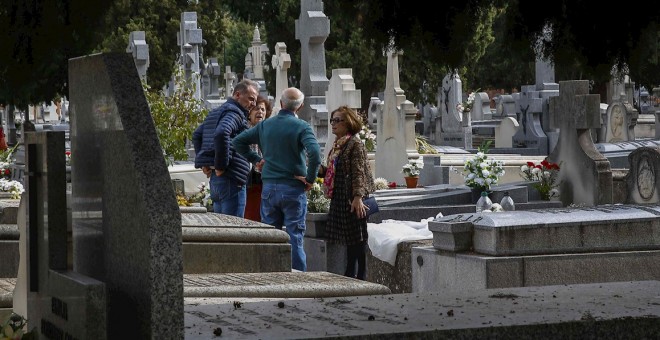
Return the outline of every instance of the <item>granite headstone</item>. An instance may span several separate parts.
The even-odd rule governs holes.
[[[73,270],[104,282],[107,288],[107,339],[124,338],[129,329],[132,337],[144,339],[181,339],[183,335],[183,275],[181,215],[147,102],[133,61],[128,54],[107,53],[79,57],[69,60],[69,77],[71,100],[71,140],[75,160],[72,171],[72,190]]]

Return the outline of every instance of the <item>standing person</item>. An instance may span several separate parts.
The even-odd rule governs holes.
[[[303,107],[304,95],[299,89],[291,87],[284,90],[280,99],[281,109],[278,114],[257,124],[257,126],[242,133],[233,140],[235,150],[262,169],[261,219],[263,223],[269,224],[279,229],[285,226],[290,238],[293,270],[306,271],[306,256],[303,246],[304,233],[306,228],[305,221],[307,210],[307,197],[305,191],[310,190],[317,174],[321,161],[319,144],[310,125],[303,120],[296,118],[296,113]],[[258,144],[262,152],[262,156],[250,149],[250,144]]]
[[[251,169],[248,179],[246,204],[244,218],[251,220],[261,222],[260,208],[262,187],[261,173],[254,165]],[[271,116],[272,112],[272,107],[268,99],[260,95],[257,99],[256,104],[250,111],[249,116],[248,123],[250,127],[254,127],[258,123]],[[250,148],[261,156],[261,151],[257,144],[252,144]]]
[[[361,129],[363,123],[355,110],[346,106],[341,106],[332,112],[330,121],[335,140],[327,156],[327,162],[318,173],[324,177],[324,189],[327,197],[331,199],[325,233],[328,242],[337,243],[347,246],[347,266],[344,275],[362,280],[366,279],[366,248],[368,239],[367,226],[367,206],[363,204],[362,198],[375,191],[374,181],[368,160],[366,147],[360,139],[358,133]]]
[[[234,216],[243,217],[246,203],[246,186],[250,165],[247,160],[236,152],[231,144],[231,140],[240,133],[248,128],[247,120],[249,111],[256,103],[259,87],[258,83],[248,79],[244,79],[236,85],[232,97],[227,99],[225,103],[210,112],[200,126],[193,132],[192,139],[195,151],[195,167],[200,168],[209,179],[210,194],[213,202],[214,212]]]

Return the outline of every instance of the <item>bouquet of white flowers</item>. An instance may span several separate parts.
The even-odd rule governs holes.
[[[401,171],[404,175],[406,177],[415,177],[419,176],[420,172],[424,165],[422,161],[416,160],[409,160],[409,162],[408,163],[403,165],[402,167],[402,171]]]
[[[20,199],[22,193],[25,191],[23,186],[20,182],[13,180],[9,180],[4,178],[0,178],[0,191],[4,192],[8,192],[11,193],[11,198],[14,199]]]
[[[462,103],[457,104],[456,108],[461,114],[465,111],[470,112],[472,109],[475,100],[476,92],[477,91],[469,93],[469,94],[466,101]]]
[[[501,177],[505,174],[503,162],[489,159],[486,154],[492,141],[488,141],[480,146],[476,155],[471,159],[466,160],[463,171],[463,176],[465,181],[465,185],[479,191],[489,191],[491,186],[497,184],[500,177]]]
[[[358,133],[358,136],[361,141],[365,144],[365,147],[369,153],[375,151],[376,143],[376,135],[372,133],[372,131],[365,125],[363,125],[361,129]]]

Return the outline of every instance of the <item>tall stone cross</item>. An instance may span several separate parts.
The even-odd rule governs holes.
[[[220,98],[219,87],[219,81],[221,74],[221,68],[218,62],[218,58],[209,58],[209,62],[207,66],[208,73],[209,77],[209,90],[207,98],[212,99],[216,99]]]
[[[202,30],[197,27],[197,12],[184,12],[181,14],[180,29],[177,39],[178,46],[180,46],[181,64],[184,71],[186,81],[192,82],[195,87],[194,97],[201,100],[200,63],[200,48],[202,44]]]
[[[324,96],[328,87],[329,81],[326,75],[326,67],[324,43],[330,32],[330,21],[323,12],[323,0],[301,0],[301,13],[299,18],[295,22],[295,38],[301,42],[301,71],[300,90],[307,96]]]
[[[147,70],[149,66],[149,50],[144,31],[134,31],[129,34],[129,43],[126,52],[131,54],[132,56],[138,71],[138,74],[143,82],[146,82],[147,78]]]
[[[609,160],[597,151],[592,139],[591,129],[600,128],[600,94],[589,94],[589,80],[574,80],[559,82],[559,96],[549,98],[550,127],[560,129],[558,144],[548,158],[553,162],[560,164],[561,168],[559,174],[561,200],[566,205],[573,203],[591,206],[612,203],[612,175]]]
[[[275,100],[274,105],[273,112],[277,113],[281,108],[280,102],[281,94],[288,86],[288,78],[287,71],[291,65],[291,58],[287,51],[287,45],[283,42],[278,42],[275,46],[274,54],[272,57],[272,65],[276,72],[276,87]]]

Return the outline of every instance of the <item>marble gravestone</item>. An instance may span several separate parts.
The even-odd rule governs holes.
[[[591,130],[600,127],[600,96],[596,94],[589,94],[589,80],[574,80],[572,81],[563,81],[559,83],[559,96],[549,98],[550,123],[552,128],[559,128],[560,132],[558,144],[549,156],[549,160],[562,166],[559,175],[561,200],[564,205],[568,205],[572,203],[591,206],[612,203],[612,173],[608,159],[597,151],[592,139]]]
[[[26,147],[26,176],[24,180],[27,198],[26,221],[26,250],[25,269],[21,274],[17,283],[19,295],[27,294],[26,316],[28,320],[28,329],[37,331],[38,337],[50,339],[106,339],[106,286],[100,281],[68,270],[67,265],[68,252],[67,234],[66,179],[64,152],[64,132],[46,131],[48,132],[26,132],[24,139]],[[133,61],[125,54],[135,75],[137,75]],[[18,312],[22,309],[19,298]]]
[[[660,179],[660,147],[641,147],[631,152],[628,156],[630,167],[625,179],[627,191],[626,203],[656,203],[660,202]]]
[[[441,119],[436,120],[435,143],[437,144],[458,147],[465,149],[472,148],[472,130],[469,112],[459,112],[456,105],[462,102],[462,83],[457,73],[450,73],[443,78],[442,85],[438,93],[437,100]]]
[[[143,339],[181,339],[183,335],[183,275],[181,215],[147,102],[133,61],[127,53],[108,53],[78,57],[69,60],[69,76],[71,104],[71,140],[74,160],[72,170],[72,192],[73,270],[102,282],[107,288],[107,339],[123,338],[130,329],[132,337]]]
[[[417,110],[412,103],[406,99],[404,92],[400,87],[399,77],[398,58],[400,51],[387,51],[387,73],[382,110],[378,114],[377,119],[378,143],[375,155],[375,177],[383,177],[389,181],[404,182],[401,166],[408,163],[408,158],[418,158],[414,137],[414,118]]]
[[[543,100],[540,96],[540,92],[535,90],[535,85],[527,85],[521,87],[520,97],[518,103],[518,107],[520,114],[518,117],[519,128],[512,138],[512,143],[514,147],[521,147],[537,149],[536,155],[548,155],[548,138],[545,133],[541,124],[540,117],[543,111]]]

